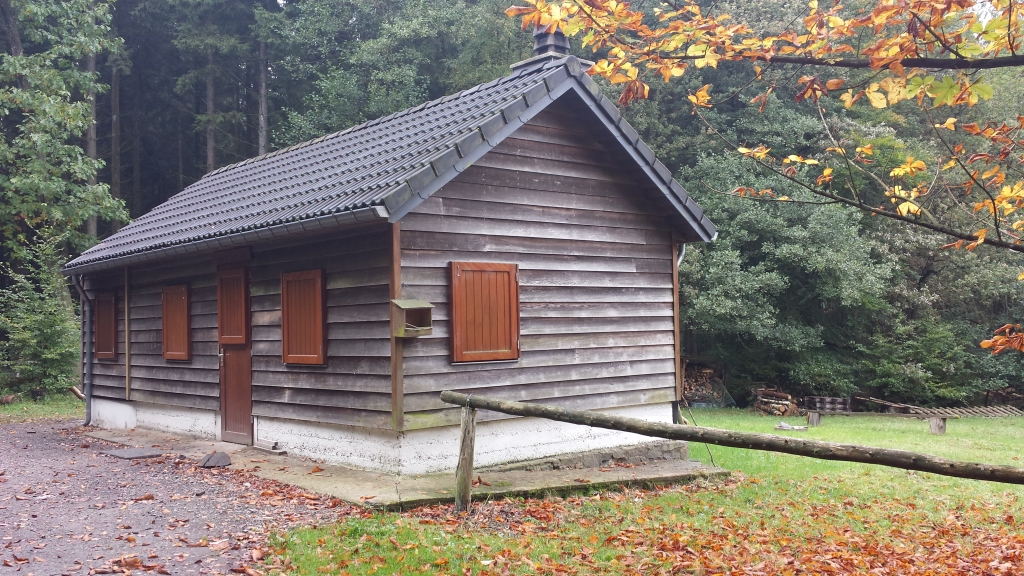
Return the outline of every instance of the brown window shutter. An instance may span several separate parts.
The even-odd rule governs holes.
[[[519,358],[520,311],[519,306],[518,266],[514,264],[452,262],[451,329],[453,361],[458,362],[513,360]]]
[[[218,271],[217,297],[218,301],[218,340],[220,344],[237,345],[249,344],[249,308],[247,284],[247,268],[231,268]]]
[[[100,293],[94,297],[94,350],[97,359],[115,359],[117,355],[117,308],[116,295],[112,293]]]
[[[162,293],[162,347],[163,357],[168,360],[179,360],[186,361],[191,360],[191,343],[190,320],[189,289],[188,285],[165,286]]]
[[[323,270],[283,273],[281,289],[282,309],[282,359],[285,364],[324,364],[326,355]]]

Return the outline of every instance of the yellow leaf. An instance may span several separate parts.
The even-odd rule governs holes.
[[[942,170],[947,170],[952,168],[955,167],[957,163],[955,159],[951,159],[942,166]]]
[[[745,154],[749,154],[753,152],[750,148],[740,147],[737,149],[739,153]]]
[[[957,121],[957,119],[950,117],[944,123],[940,124],[934,124],[934,128],[944,128],[952,131],[955,130],[955,124]]]
[[[909,201],[905,201],[897,207],[897,212],[902,216],[906,216],[909,214],[914,214],[916,215],[921,213],[921,208],[914,203]]]
[[[844,106],[848,109],[862,97],[864,93],[863,91],[859,92],[855,95],[853,94],[852,90],[848,90],[848,91],[840,96],[840,100],[844,103]]]
[[[825,85],[828,90],[832,91],[840,89],[845,82],[845,79],[832,79],[827,81]]]
[[[855,151],[858,153],[866,155],[873,155],[873,144],[869,144],[862,147],[857,147]]]
[[[709,93],[710,85],[706,84],[695,93],[697,94],[689,95],[688,98],[694,105],[701,107],[711,107]]]
[[[886,98],[882,93],[878,92],[878,83],[874,83],[864,92],[868,98],[870,103],[873,107],[881,109],[887,106]]]
[[[1018,281],[1024,280],[1024,272],[1021,272],[1017,278]]]

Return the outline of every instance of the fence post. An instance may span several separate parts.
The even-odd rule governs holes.
[[[821,423],[821,413],[816,411],[809,411],[807,414],[807,426],[819,426]]]
[[[930,417],[929,420],[930,434],[936,435],[940,435],[945,434],[946,430],[946,418],[942,417]]]
[[[476,409],[466,406],[462,410],[459,458],[456,471],[456,486],[455,493],[456,511],[469,511],[471,499],[475,437]]]

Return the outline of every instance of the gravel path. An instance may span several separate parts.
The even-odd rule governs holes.
[[[139,572],[167,574],[223,574],[241,570],[260,555],[262,542],[271,529],[330,521],[353,511],[336,500],[305,493],[295,487],[234,470],[208,470],[197,468],[195,461],[173,456],[131,461],[104,455],[100,451],[121,447],[84,436],[76,421],[50,420],[0,425],[0,573],[21,573],[29,576]]]

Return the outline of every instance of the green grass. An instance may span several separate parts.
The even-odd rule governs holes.
[[[448,507],[430,507],[404,514],[363,512],[331,525],[294,530],[271,538],[270,571],[291,574],[378,574],[405,573],[494,574],[570,573],[585,574],[715,573],[759,565],[759,573],[864,573],[879,567],[895,574],[989,573],[1009,555],[1014,573],[1024,572],[1024,536],[1016,527],[1016,518],[1024,519],[1021,487],[957,479],[876,466],[818,460],[788,455],[710,446],[717,465],[738,472],[729,482],[646,491],[608,492],[561,499],[475,503],[472,515],[459,517]],[[804,438],[914,450],[962,460],[1020,465],[1020,438],[1024,437],[1024,418],[949,420],[946,436],[929,436],[927,420],[882,417],[825,417],[820,428],[783,434]],[[771,434],[778,420],[738,410],[703,410],[693,413],[699,425]],[[690,444],[691,456],[710,461],[705,446]]]
[[[5,405],[0,405],[0,424],[5,423],[18,422],[46,418],[84,418],[85,411],[83,402],[70,393],[49,394],[45,400],[35,402],[23,395],[16,403]]]
[[[1022,466],[1021,440],[1024,436],[1024,418],[968,418],[947,420],[947,434],[939,436],[929,434],[927,420],[881,416],[875,417],[860,417],[822,416],[822,426],[803,431],[777,431],[772,428],[781,420],[794,425],[806,425],[805,418],[770,418],[735,409],[729,410],[694,410],[693,415],[700,426],[750,432],[770,433],[808,439],[915,451],[957,460]],[[698,458],[705,464],[710,463],[708,448],[718,466],[750,475],[782,481],[807,479],[819,475],[855,476],[859,474],[871,474],[875,480],[893,482],[909,494],[918,490],[955,495],[965,490],[990,496],[1001,495],[1008,489],[1006,485],[942,477],[924,473],[917,473],[871,465],[822,460],[769,452],[690,444],[691,457]]]

